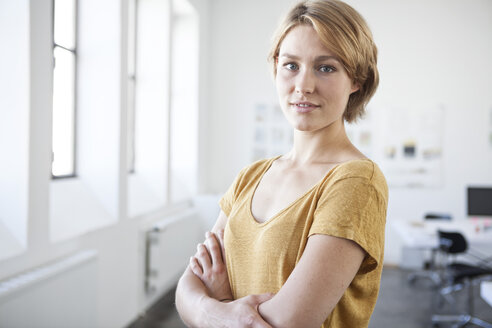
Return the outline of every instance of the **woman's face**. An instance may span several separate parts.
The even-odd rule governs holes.
[[[277,66],[276,85],[281,107],[286,117],[296,130],[312,132],[333,126],[333,124],[343,124],[343,116],[350,94],[358,90],[357,86],[353,84],[342,64],[329,49],[324,46],[315,30],[310,25],[299,25],[291,30],[285,37],[280,47]]]

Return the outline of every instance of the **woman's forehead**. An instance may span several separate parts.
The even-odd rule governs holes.
[[[328,59],[332,58],[337,59],[333,52],[324,44],[315,29],[308,25],[299,25],[292,28],[285,36],[280,46],[279,53],[279,57],[289,57],[294,59],[307,56],[312,57],[324,57],[321,59]]]

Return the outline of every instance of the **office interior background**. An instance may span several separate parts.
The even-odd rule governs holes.
[[[294,1],[286,0],[77,0],[0,0],[0,327],[21,327],[36,323],[41,327],[126,327],[174,286],[205,230],[210,229],[219,211],[217,201],[240,169],[252,161],[288,150],[292,138],[278,107],[270,66],[266,59],[271,36],[281,16]],[[450,214],[456,222],[479,222],[467,212],[467,190],[468,186],[492,188],[492,0],[434,0],[428,1],[348,0],[368,21],[379,50],[380,85],[369,105],[366,119],[346,127],[354,143],[381,166],[390,187],[386,234],[385,266],[419,267],[420,253],[405,249],[401,235],[392,228],[395,222],[418,222],[428,212]],[[489,223],[480,220],[483,229]]]

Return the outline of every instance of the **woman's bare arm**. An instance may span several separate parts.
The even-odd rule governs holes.
[[[201,318],[201,314],[202,302],[206,300],[209,296],[207,289],[203,282],[191,271],[190,266],[188,266],[178,283],[176,291],[176,306],[182,320],[190,327],[198,327],[203,322],[203,318]],[[221,211],[215,224],[212,231],[216,232],[224,228],[227,221],[227,217],[223,211]]]
[[[260,304],[259,311],[263,318],[274,327],[288,328],[293,327],[320,327],[324,321],[332,311],[357,273],[366,254],[360,246],[351,240],[325,235],[312,235],[308,240],[304,253],[286,282],[275,296],[267,302]]]
[[[308,240],[307,246],[299,262],[278,294],[269,301],[259,305],[259,311],[263,318],[274,327],[320,327],[323,321],[328,317],[359,269],[366,252],[354,242],[346,239],[323,235],[313,235]],[[211,242],[207,243],[206,253],[198,252],[195,257],[196,263],[192,270],[213,292],[217,285],[207,282],[223,279],[223,275],[211,269],[210,258],[215,258],[217,262],[221,261],[221,252],[219,244],[214,238],[210,238]],[[215,291],[220,292],[220,287]]]
[[[225,258],[225,251],[223,245],[223,230],[220,230],[218,234],[211,232],[206,232],[206,239],[204,243],[197,246],[197,252],[190,260],[189,267],[192,271],[202,282],[205,286],[209,294],[209,296],[220,301],[232,301],[233,297],[230,285]]]
[[[259,304],[269,299],[273,296],[268,294],[256,295],[252,295],[230,302],[221,302],[213,297],[222,297],[233,298],[230,294],[230,289],[227,297],[227,290],[223,288],[222,289],[210,291],[198,276],[194,274],[189,265],[180,279],[176,292],[176,307],[183,321],[190,327],[251,327],[266,328],[271,327],[261,317],[257,312],[257,308]],[[198,250],[204,260],[203,262],[210,261],[208,268],[204,267],[205,271],[213,272],[213,268],[214,256],[210,256],[205,247]],[[224,228],[227,221],[227,216],[221,211],[216,223],[211,231],[217,233]],[[213,281],[210,281],[209,286],[214,287]],[[220,252],[215,246],[214,253]],[[225,261],[220,262],[225,266]],[[215,262],[219,262],[218,257]]]

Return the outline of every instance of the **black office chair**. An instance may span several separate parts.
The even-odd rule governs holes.
[[[409,274],[408,278],[409,284],[414,285],[419,279],[429,279],[434,287],[439,287],[442,283],[440,274],[441,274],[442,269],[437,259],[439,248],[438,244],[436,247],[430,248],[430,255],[428,259],[424,262],[422,271],[413,272]],[[424,220],[442,220],[449,221],[453,218],[450,214],[442,213],[428,213],[424,215]]]
[[[467,288],[468,292],[467,309],[465,313],[448,315],[440,314],[434,314],[432,317],[432,325],[437,326],[441,323],[453,323],[455,327],[463,327],[470,323],[481,327],[492,328],[492,324],[484,321],[473,316],[473,304],[474,298],[473,287],[486,280],[492,280],[492,268],[484,265],[474,265],[461,262],[451,261],[444,267],[443,278],[443,283],[438,294],[439,300],[445,300],[453,306],[455,302],[452,293]],[[451,257],[460,254],[466,254],[468,249],[468,244],[464,236],[458,232],[450,232],[438,231],[440,250]],[[455,307],[454,312],[459,312]],[[438,304],[442,305],[443,301]]]
[[[452,216],[448,214],[440,213],[427,213],[424,217],[425,220],[446,220],[450,221],[452,218]]]

